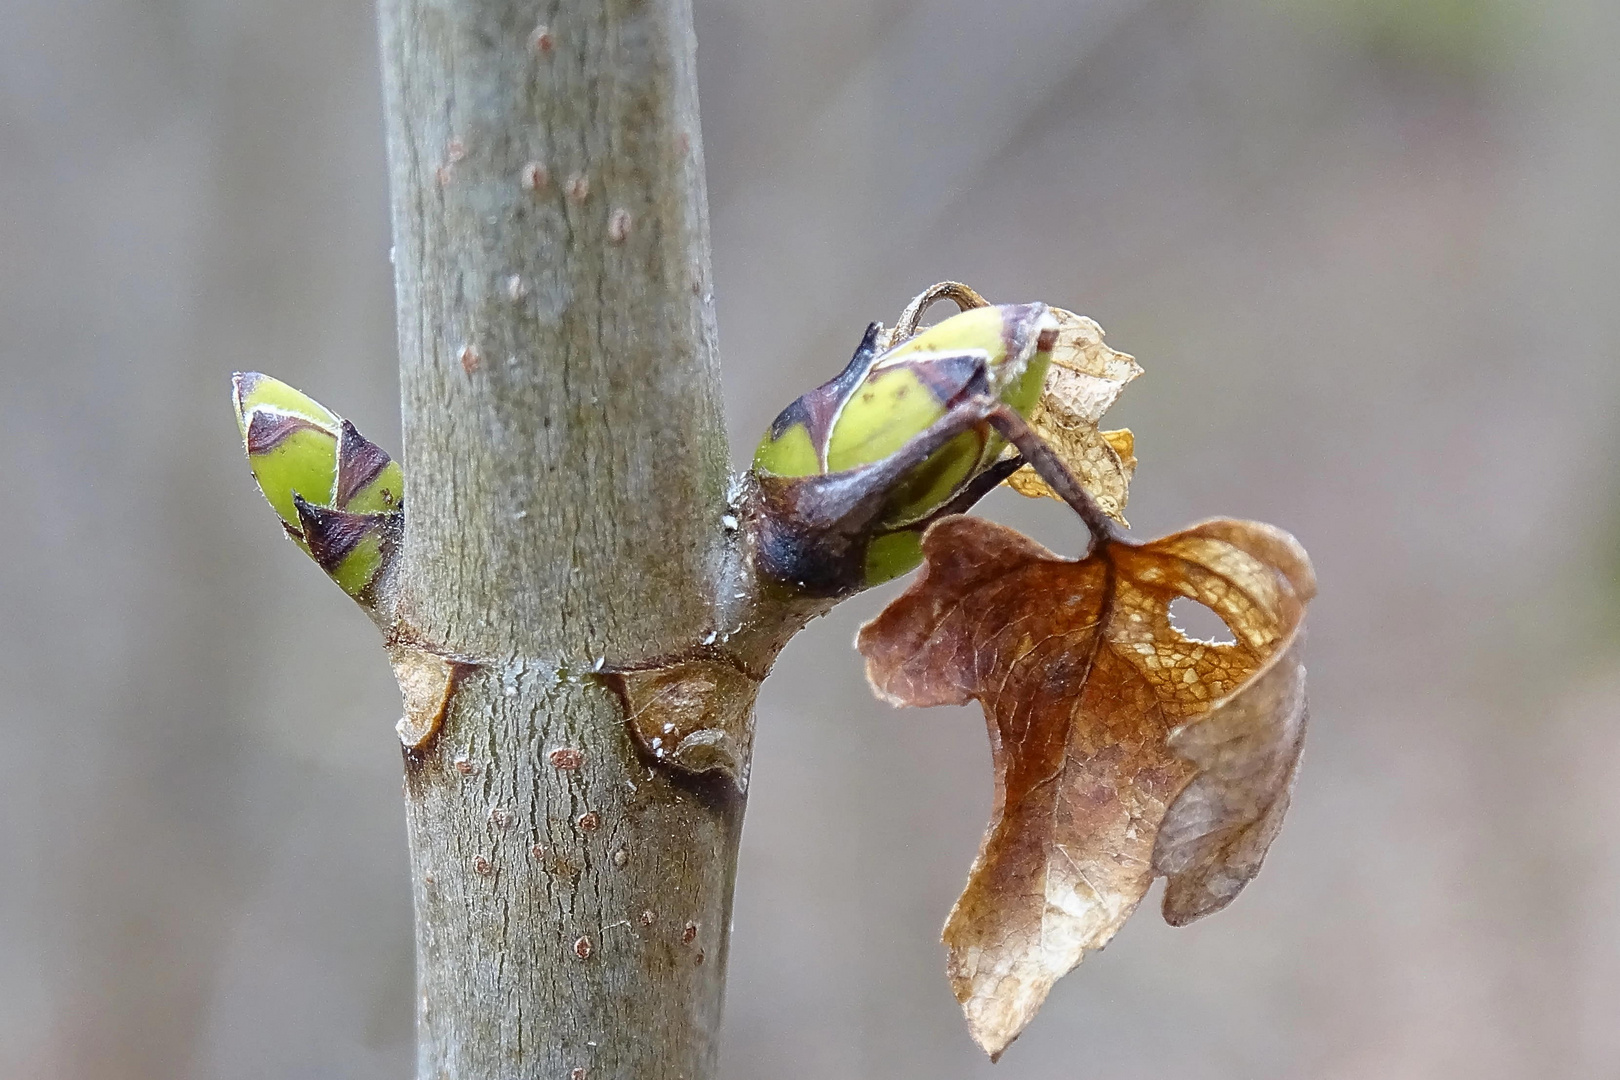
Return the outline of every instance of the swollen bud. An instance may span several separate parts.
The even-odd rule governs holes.
[[[833,595],[856,591],[907,572],[920,562],[919,534],[935,517],[964,510],[1003,478],[1006,442],[982,416],[986,403],[1000,403],[1026,417],[1040,399],[1058,327],[1046,304],[989,305],[970,290],[946,293],[938,286],[915,300],[892,335],[873,323],[846,369],[834,379],[797,399],[775,419],[756,451],[752,470],[760,492],[759,558],[765,572],[808,592]],[[937,294],[967,309],[917,334],[915,320]]]
[[[233,396],[238,422],[251,470],[262,492],[281,518],[285,531],[350,595],[369,607],[374,601],[376,588],[395,551],[402,526],[403,473],[383,450],[360,435],[353,425],[285,383],[255,372],[233,375]]]

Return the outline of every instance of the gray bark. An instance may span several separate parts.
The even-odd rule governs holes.
[[[595,673],[689,650],[730,614],[715,601],[738,565],[721,524],[728,485],[708,278],[707,224],[688,0],[380,0],[401,357],[407,526],[392,636],[474,664],[457,686],[438,737],[407,756],[405,789],[417,920],[419,1077],[425,1078],[708,1077],[714,1073],[741,799],[649,763],[628,734],[619,702]]]

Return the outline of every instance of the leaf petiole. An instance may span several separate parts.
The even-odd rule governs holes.
[[[1101,544],[1114,543],[1130,546],[1139,546],[1139,542],[1131,538],[1122,526],[1106,514],[1063,462],[1017,411],[994,399],[989,399],[985,419],[1018,450],[1020,455],[1080,517],[1092,535],[1092,551]]]

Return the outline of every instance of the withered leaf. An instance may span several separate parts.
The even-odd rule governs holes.
[[[1128,430],[1104,432],[1097,429],[1102,417],[1128,383],[1142,373],[1133,357],[1109,348],[1099,325],[1091,319],[1054,306],[1049,310],[1058,323],[1058,336],[1042,394],[1028,421],[1108,515],[1124,524],[1123,512],[1136,463],[1133,437]],[[1061,498],[1031,467],[1024,466],[1005,481],[1010,488],[1025,496]]]
[[[1304,610],[1315,588],[1306,554],[1291,536],[1264,524],[1216,519],[1145,544],[1100,537],[1084,560],[1064,560],[1010,528],[958,515],[936,522],[922,539],[926,562],[917,580],[859,633],[869,679],[878,695],[900,706],[980,702],[987,716],[995,776],[993,815],[964,890],[944,928],[950,978],[975,1040],[994,1058],[1022,1031],[1057,979],[1113,936],[1159,874],[1169,878],[1163,915],[1178,925],[1223,907],[1256,872],[1286,807],[1306,721],[1301,659]],[[1186,596],[1219,614],[1235,639],[1227,645],[1191,640],[1172,625],[1169,605]]]

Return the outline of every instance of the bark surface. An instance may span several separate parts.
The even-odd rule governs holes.
[[[688,0],[382,0],[379,5],[391,176],[404,421],[407,525],[395,620],[395,640],[467,661],[436,738],[407,756],[405,789],[417,918],[419,1076],[468,1080],[577,1077],[700,1078],[713,1075],[742,799],[650,764],[628,734],[619,702],[596,672],[688,651],[718,628],[717,589],[737,563],[727,552],[726,462],[708,281],[707,225]]]

